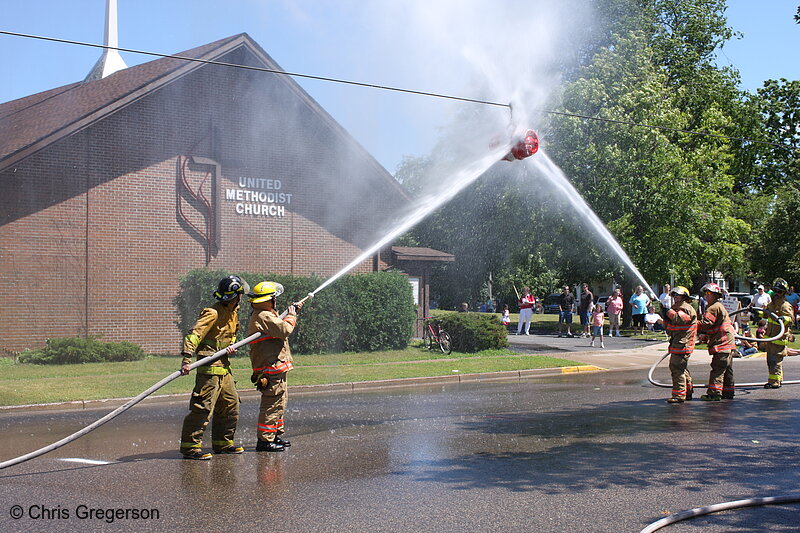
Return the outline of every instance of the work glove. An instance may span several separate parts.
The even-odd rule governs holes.
[[[268,379],[261,374],[256,372],[251,375],[251,382],[255,384],[255,388],[260,392],[266,388],[268,383]]]

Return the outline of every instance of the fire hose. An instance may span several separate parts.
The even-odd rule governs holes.
[[[800,502],[800,494],[790,494],[781,496],[754,498],[725,502],[683,511],[670,515],[648,525],[639,533],[651,533],[671,524],[690,518],[701,516],[721,511],[740,508]]]
[[[785,327],[783,323],[775,313],[763,308],[751,307],[753,308],[744,308],[730,313],[730,317],[745,311],[754,310],[765,312],[780,325],[780,332],[775,336],[767,338],[754,338],[745,336],[735,335],[735,338],[751,341],[764,342],[774,341],[782,338],[785,332]],[[671,354],[665,353],[660,359],[653,364],[648,373],[648,379],[650,383],[658,387],[667,388],[671,388],[673,384],[662,383],[655,380],[653,376],[655,370],[660,363]],[[736,383],[734,387],[753,387],[762,386],[764,382],[753,382],[749,383]],[[782,381],[782,385],[799,384],[800,380],[791,380],[789,381]]]
[[[172,373],[121,406],[91,424],[72,434],[54,443],[29,453],[0,463],[0,470],[29,460],[57,449],[85,435],[103,425],[134,406],[157,390],[184,374],[179,370]],[[218,351],[189,365],[189,370],[211,363],[230,351],[250,343],[262,336],[262,332],[257,332]],[[316,291],[314,291],[292,306],[301,304],[313,297]],[[281,313],[280,318],[286,318],[288,310]]]

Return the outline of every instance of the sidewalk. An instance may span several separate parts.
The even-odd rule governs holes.
[[[573,360],[589,365],[594,365],[607,370],[643,368],[649,368],[667,352],[667,342],[662,338],[656,338],[652,335],[643,337],[639,335],[630,337],[604,337],[605,348],[599,348],[599,339],[595,341],[595,347],[590,346],[591,338],[582,338],[578,335],[573,338],[559,337],[555,334],[546,334],[542,335],[532,334],[528,336],[509,334],[508,339],[510,349],[523,353],[532,353],[555,356]],[[706,350],[694,352],[690,360],[690,365],[709,365],[712,360]]]

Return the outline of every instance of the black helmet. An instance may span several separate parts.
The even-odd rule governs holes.
[[[776,278],[773,282],[772,287],[774,291],[788,292],[788,283],[782,278]]]
[[[214,292],[214,297],[219,300],[225,302],[233,300],[236,296],[245,293],[245,284],[240,277],[234,275],[221,279],[218,285],[217,291]]]

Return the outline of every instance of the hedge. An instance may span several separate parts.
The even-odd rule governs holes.
[[[410,340],[416,315],[411,286],[406,276],[395,271],[343,276],[307,302],[300,314],[297,327],[290,340],[293,351],[297,353],[323,353],[353,351],[372,351],[405,348]],[[196,269],[189,272],[181,279],[179,292],[174,301],[178,311],[178,327],[184,333],[189,331],[203,307],[214,302],[213,294],[218,282],[230,273],[218,270]],[[321,285],[324,280],[320,278],[268,274],[238,273],[251,287],[264,280],[282,283],[286,292],[277,299],[278,310],[283,312],[290,302],[298,301]],[[243,298],[239,308],[240,328],[237,338],[244,339],[251,309],[247,298]]]
[[[487,349],[508,347],[506,327],[501,324],[499,318],[493,314],[467,312],[463,313],[450,312],[438,314],[434,320],[440,322],[444,330],[450,334],[453,351],[472,353]]]
[[[18,357],[19,363],[42,364],[72,364],[102,362],[135,361],[143,359],[145,354],[142,348],[129,342],[104,342],[92,337],[86,338],[58,338],[48,339],[44,348],[33,350],[25,350]]]

